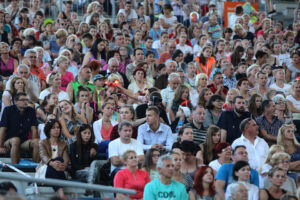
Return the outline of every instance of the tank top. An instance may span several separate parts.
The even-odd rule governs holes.
[[[270,192],[266,189],[264,190],[266,191],[268,196],[268,200],[280,200],[280,198],[278,199],[273,197]],[[282,194],[283,196],[286,192],[286,191],[282,189]]]
[[[2,59],[1,60],[1,64],[0,68],[1,70],[0,74],[3,76],[9,76],[13,74],[14,70],[14,59],[10,57],[5,65],[5,63],[4,63]]]

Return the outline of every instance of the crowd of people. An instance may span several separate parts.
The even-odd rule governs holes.
[[[111,14],[110,1],[63,1],[63,7],[59,13],[55,0],[46,5],[38,0],[23,1],[10,0],[8,6],[0,10],[0,89],[1,93],[0,128],[0,156],[10,156],[12,164],[18,164],[22,156],[31,156],[33,161],[40,164],[36,170],[36,177],[78,181],[90,183],[111,185],[115,187],[136,190],[136,195],[130,195],[129,199],[230,200],[300,199],[300,185],[300,133],[300,3],[295,11],[292,24],[271,18],[277,15],[271,0],[265,0],[267,10],[257,11],[252,5],[255,0],[248,0],[237,6],[229,19],[228,27],[224,27],[222,1],[206,0],[146,0],[139,3],[133,0],[120,1],[116,8],[117,14],[115,21],[106,17]],[[67,199],[62,187],[53,187],[60,199]],[[85,10],[84,17],[73,11],[79,7]],[[116,194],[116,199],[127,199],[125,194]],[[3,186],[16,190],[12,185],[6,182]]]

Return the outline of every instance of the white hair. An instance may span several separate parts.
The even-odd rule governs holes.
[[[228,199],[232,199],[232,196],[238,192],[239,188],[239,186],[243,185],[246,189],[247,188],[245,184],[242,182],[234,182],[236,183],[232,183],[230,186],[230,192],[229,190],[230,194],[230,198]]]
[[[36,50],[32,49],[27,49],[25,52],[24,57],[28,58],[26,57],[28,57],[30,53],[34,53],[36,56],[37,54]]]
[[[173,157],[171,155],[165,154],[167,155],[164,155],[160,157],[159,158],[156,165],[158,169],[159,167],[160,169],[163,168],[164,161],[167,160],[171,160],[173,164]]]
[[[34,47],[33,50],[35,50],[37,53],[38,50],[42,50],[43,54],[44,53],[44,49],[42,47],[36,46],[38,47]]]
[[[174,78],[178,78],[180,81],[180,75],[178,73],[174,72],[172,73],[168,76],[168,81],[170,81]]]
[[[108,63],[109,67],[113,62],[117,62],[118,66],[119,64],[119,62],[117,58],[116,58],[113,57],[109,59]]]
[[[176,61],[174,61],[170,59],[166,61],[166,66],[167,68],[170,63],[174,63],[176,66],[177,67],[178,66]]]
[[[21,69],[26,69],[29,73],[30,69],[29,66],[28,66],[25,64],[21,64],[17,67],[17,71],[19,74]]]

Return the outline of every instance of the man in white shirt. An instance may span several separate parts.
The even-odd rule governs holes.
[[[162,102],[165,107],[168,108],[168,106],[170,106],[174,96],[175,91],[180,84],[181,84],[181,80],[179,74],[175,72],[176,73],[171,73],[168,78],[168,87],[162,90],[161,89]]]
[[[108,150],[109,157],[111,162],[111,172],[115,174],[117,169],[118,170],[124,168],[125,166],[120,157],[126,151],[132,149],[133,151],[134,149],[137,154],[139,163],[142,164],[144,160],[144,155],[143,148],[142,144],[138,141],[132,138],[132,124],[127,121],[123,121],[118,125],[118,129],[120,137],[116,139],[109,143]]]
[[[257,136],[259,132],[259,128],[255,121],[254,120],[250,118],[246,118],[241,122],[240,127],[240,128],[243,133],[241,137],[237,139],[233,142],[232,147],[233,149],[237,146],[243,145],[247,147],[246,148],[248,155],[250,167],[257,170],[259,169],[265,160],[267,156],[268,150],[269,152],[269,147],[266,141],[263,139]]]
[[[136,11],[133,9],[132,8],[131,1],[130,0],[126,1],[125,6],[125,8],[124,9],[120,9],[118,13],[122,13],[121,12],[125,14],[123,15],[125,15],[128,22],[131,23],[131,27],[135,27],[137,18],[138,18],[137,15]]]

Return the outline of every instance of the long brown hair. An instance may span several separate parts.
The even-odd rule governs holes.
[[[76,130],[76,145],[77,149],[76,147],[78,154],[78,161],[80,162],[82,161],[83,147],[83,141],[81,135],[81,133],[87,129],[89,129],[91,132],[91,137],[87,144],[88,147],[92,147],[93,143],[94,145],[95,138],[92,127],[90,125],[86,124],[82,124],[79,128],[77,132]]]
[[[213,160],[214,150],[216,144],[213,143],[212,136],[216,133],[220,131],[220,128],[218,126],[214,125],[210,125],[207,131],[206,140],[203,146],[204,146],[205,150],[206,157],[209,162]]]
[[[10,88],[9,92],[11,95],[13,99],[14,97],[17,93],[17,91],[14,86],[17,81],[18,80],[22,80],[24,84],[24,89],[23,87],[24,91],[22,92],[25,92],[26,84],[26,83],[23,78],[15,76],[14,79],[13,77],[10,83]]]
[[[207,101],[206,103],[204,97],[206,92],[210,90],[211,89],[205,88],[203,88],[200,92],[198,99],[198,100],[197,104],[203,106],[205,109],[206,107]]]

